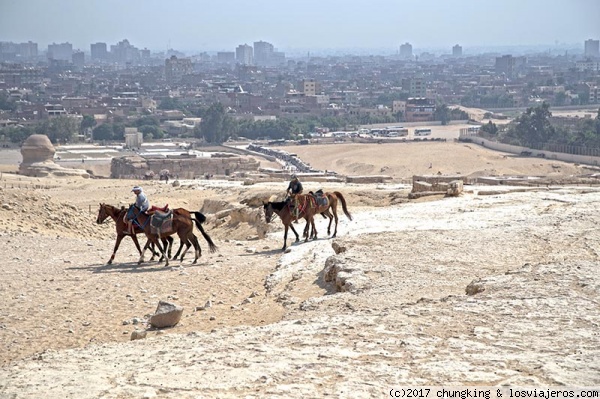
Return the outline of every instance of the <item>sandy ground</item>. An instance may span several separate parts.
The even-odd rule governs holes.
[[[327,239],[325,220],[318,220],[319,240],[292,245],[290,253],[282,254],[282,227],[277,220],[266,226],[260,208],[248,206],[285,190],[286,182],[242,186],[239,182],[211,181],[183,182],[182,186],[124,180],[34,179],[3,173],[0,183],[0,290],[3,300],[0,306],[0,398],[252,397],[381,397],[392,384],[435,385],[570,385],[591,386],[600,384],[599,300],[597,214],[600,192],[593,187],[544,188],[531,191],[499,187],[494,195],[484,195],[490,187],[469,187],[461,198],[408,201],[410,187],[399,184],[328,184],[325,190],[343,192],[355,220],[350,221],[340,214],[339,239]],[[555,175],[568,176],[589,173],[584,167],[553,161],[509,156],[473,146],[448,142],[358,146],[353,144],[295,147],[297,153],[316,167],[346,174],[388,174],[400,179],[427,172]],[[95,224],[99,201],[122,206],[134,201],[130,188],[141,183],[153,203],[204,211],[209,217],[206,229],[220,249],[212,255],[201,237],[202,259],[194,266],[189,257],[166,268],[156,262],[136,263],[138,255],[130,239],[124,240],[113,265],[107,265],[114,241],[114,223]],[[184,317],[176,327],[156,332],[144,323],[161,299],[184,306]],[[132,331],[148,329],[147,340],[129,342]],[[476,295],[465,295],[465,288],[474,280]],[[332,246],[334,242],[347,249],[336,256]],[[324,184],[306,181],[307,189]],[[200,311],[209,299],[213,306]]]

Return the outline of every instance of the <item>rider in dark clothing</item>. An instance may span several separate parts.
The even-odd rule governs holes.
[[[303,187],[297,176],[294,173],[291,177],[292,179],[289,184],[286,192],[292,199],[294,202],[294,210],[295,222],[298,222],[299,212],[298,201],[296,196],[302,193]]]

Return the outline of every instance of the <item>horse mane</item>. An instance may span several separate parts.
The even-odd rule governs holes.
[[[283,209],[286,205],[287,202],[285,201],[280,201],[278,202],[269,202],[266,204],[270,204],[273,208],[274,209],[279,211]]]

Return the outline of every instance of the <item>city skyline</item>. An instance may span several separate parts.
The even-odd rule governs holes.
[[[98,42],[115,43],[127,38],[138,47],[159,51],[171,48],[183,51],[233,51],[238,45],[263,40],[272,43],[280,51],[298,50],[375,49],[396,53],[402,43],[409,42],[417,49],[440,48],[450,52],[453,45],[458,43],[468,52],[469,48],[575,44],[582,49],[584,40],[600,37],[600,27],[595,19],[600,13],[600,2],[593,0],[578,0],[567,3],[561,1],[549,7],[547,1],[533,0],[522,2],[511,0],[500,2],[464,0],[435,1],[426,0],[414,5],[390,0],[370,1],[368,13],[362,7],[332,0],[325,3],[312,0],[287,5],[283,11],[279,1],[259,0],[250,4],[240,1],[226,4],[200,4],[186,0],[171,2],[154,0],[121,2],[114,0],[80,2],[72,0],[49,2],[38,0],[8,1],[0,6],[0,41],[38,42],[41,50],[51,43],[71,42],[74,48],[89,52],[90,44]]]

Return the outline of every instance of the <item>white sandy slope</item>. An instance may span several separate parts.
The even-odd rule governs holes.
[[[476,189],[471,194],[439,201],[413,203],[356,212],[353,222],[343,221],[337,242],[348,250],[335,256],[329,239],[294,245],[265,278],[265,297],[274,298],[287,309],[284,320],[267,326],[226,328],[180,335],[157,335],[143,341],[88,346],[83,349],[48,352],[1,368],[0,398],[196,398],[215,397],[230,398],[384,397],[392,386],[440,385],[597,386],[600,382],[600,307],[600,279],[597,270],[599,239],[598,234],[600,191],[571,187],[479,197]],[[327,259],[342,269],[350,292],[336,293],[333,284],[324,282],[323,270]],[[465,296],[465,287],[475,280],[481,292]],[[280,242],[281,231],[270,237]],[[224,279],[236,280],[234,275],[223,275]]]

